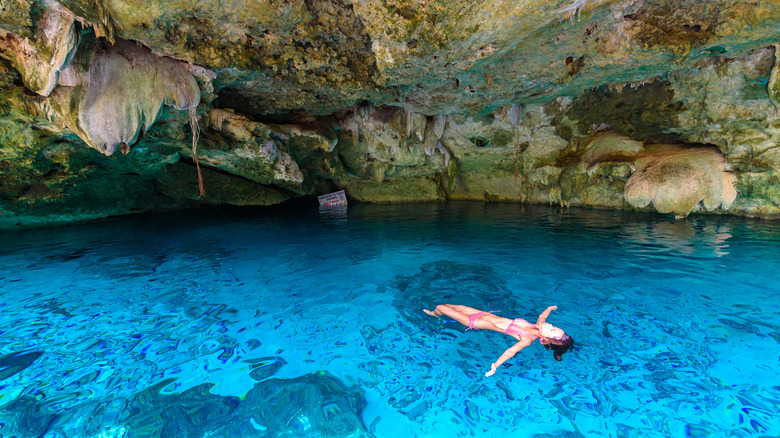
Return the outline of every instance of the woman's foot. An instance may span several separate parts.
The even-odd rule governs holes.
[[[441,316],[442,315],[437,315],[436,313],[426,309],[423,309],[424,312],[429,315],[437,317],[437,318]]]

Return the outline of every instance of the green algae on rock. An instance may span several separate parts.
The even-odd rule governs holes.
[[[170,2],[155,0],[141,4],[119,0],[0,0],[0,208],[3,228],[85,219],[211,203],[265,205],[344,188],[352,199],[368,202],[398,202],[464,200],[541,203],[623,209],[653,209],[681,216],[693,211],[780,218],[780,129],[777,52],[780,41],[780,8],[773,2],[637,0],[520,0],[514,3],[371,0],[362,2],[290,0]],[[207,194],[196,195],[193,164],[202,164]],[[196,158],[192,137],[199,135]]]
[[[26,87],[33,92],[45,96],[49,95],[57,85],[61,70],[69,64],[76,52],[79,34],[76,30],[76,17],[54,0],[43,0],[40,6],[41,12],[37,17],[37,24],[29,37],[10,33],[0,27],[0,56],[12,61],[14,68],[19,71]],[[6,14],[6,6],[1,9]]]

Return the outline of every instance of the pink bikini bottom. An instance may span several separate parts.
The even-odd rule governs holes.
[[[465,330],[475,329],[479,329],[474,327],[474,324],[478,318],[482,315],[486,313],[490,313],[501,312],[499,311],[484,311],[469,315],[469,327]]]

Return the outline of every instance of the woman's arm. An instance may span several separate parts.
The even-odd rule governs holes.
[[[536,323],[537,327],[540,327],[545,321],[546,323],[546,318],[550,315],[551,311],[556,310],[557,310],[557,306],[550,306],[541,314],[540,315]]]
[[[530,345],[533,341],[533,339],[526,337],[522,337],[520,342],[517,343],[505,351],[498,359],[495,363],[491,364],[491,370],[484,375],[487,377],[492,376],[496,371],[498,367],[511,358],[524,348]]]

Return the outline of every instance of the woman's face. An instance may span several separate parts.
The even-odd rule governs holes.
[[[553,339],[560,339],[566,334],[563,330],[552,325],[548,323],[543,323],[540,329],[540,333],[543,337]]]

